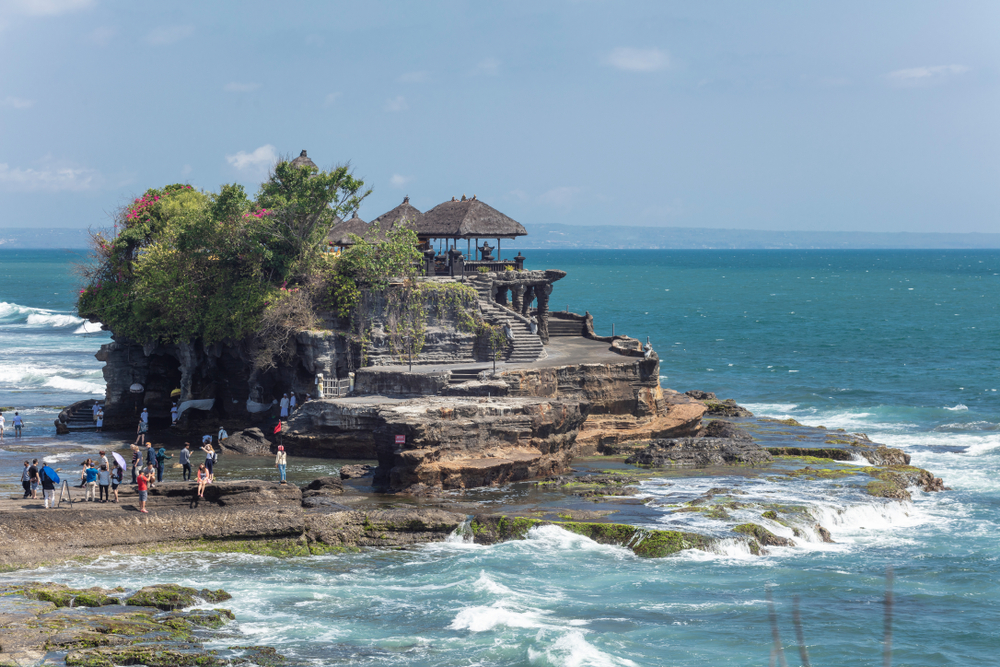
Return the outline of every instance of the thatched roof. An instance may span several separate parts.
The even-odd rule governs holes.
[[[369,225],[359,218],[356,210],[353,217],[349,220],[340,222],[333,227],[328,234],[328,243],[332,246],[349,246],[355,243],[350,237],[351,233],[358,236],[364,236],[369,230]]]
[[[291,165],[297,167],[309,167],[318,168],[316,164],[309,158],[307,156],[307,151],[302,149],[300,156],[291,161]]]
[[[445,202],[424,213],[419,222],[418,235],[422,238],[511,238],[526,235],[527,231],[522,225],[476,198],[468,199],[463,195],[462,199]]]
[[[419,226],[422,213],[408,202],[410,197],[406,196],[400,205],[374,219],[369,227],[369,236],[365,239],[374,242],[385,240],[387,232],[402,225],[415,231],[419,230]]]

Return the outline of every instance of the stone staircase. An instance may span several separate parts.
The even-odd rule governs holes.
[[[491,280],[477,277],[470,277],[466,283],[475,288],[479,294],[479,306],[484,320],[492,325],[502,327],[509,324],[513,337],[513,342],[503,360],[508,363],[531,363],[547,356],[541,340],[537,334],[532,334],[524,317],[510,309],[492,301],[490,293]]]
[[[92,430],[96,429],[92,409],[93,401],[88,401],[84,405],[76,405],[69,415],[66,425],[69,430],[74,431]]]
[[[583,324],[581,321],[556,319],[550,316],[548,322],[548,332],[550,337],[579,337],[583,335]]]
[[[489,367],[479,367],[476,368],[452,369],[449,381],[449,385],[454,385],[477,380],[479,373],[489,370]]]

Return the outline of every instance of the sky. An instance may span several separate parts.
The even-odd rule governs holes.
[[[323,169],[348,162],[373,190],[359,212],[368,221],[397,205],[406,194],[421,211],[456,196],[474,195],[526,225],[547,223],[817,231],[999,232],[1000,209],[1000,2],[707,2],[560,0],[364,2],[0,0],[0,227],[105,227],[111,211],[150,188],[180,182],[215,192],[223,183],[240,182],[252,193],[277,157],[296,157],[302,149]]]

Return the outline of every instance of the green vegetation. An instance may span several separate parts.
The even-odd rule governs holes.
[[[78,296],[79,315],[103,322],[117,334],[139,342],[185,343],[200,338],[206,343],[243,339],[257,333],[268,309],[280,315],[301,314],[302,309],[288,306],[315,296],[334,262],[326,250],[326,235],[337,216],[357,207],[370,192],[342,166],[327,172],[280,161],[252,201],[239,184],[224,185],[218,193],[200,192],[187,185],[175,184],[150,190],[115,213],[115,234],[104,231],[92,235],[92,263],[83,269],[86,285]]]
[[[126,601],[126,605],[155,607],[164,611],[170,611],[184,607],[193,606],[198,603],[197,597],[213,603],[231,599],[231,595],[220,589],[215,591],[207,589],[199,590],[174,584],[160,584],[142,588]]]

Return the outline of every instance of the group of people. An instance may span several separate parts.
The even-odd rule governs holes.
[[[24,423],[23,418],[20,416],[18,411],[15,411],[12,420],[12,425],[14,429],[14,433],[15,437],[22,437],[22,430]],[[6,423],[6,419],[4,416],[2,411],[0,411],[0,442],[4,439]]]
[[[115,503],[119,502],[118,487],[123,482],[124,470],[116,459],[111,465],[105,451],[101,450],[96,461],[90,458],[81,464],[81,479],[80,486],[86,489],[85,501],[92,501],[105,503],[110,501]],[[112,492],[114,496],[114,500],[109,499]]]
[[[44,505],[46,509],[55,507],[54,494],[57,481],[48,476],[37,458],[30,461],[25,460],[21,478],[24,494],[24,499],[38,499],[38,489],[41,488],[44,500]]]

